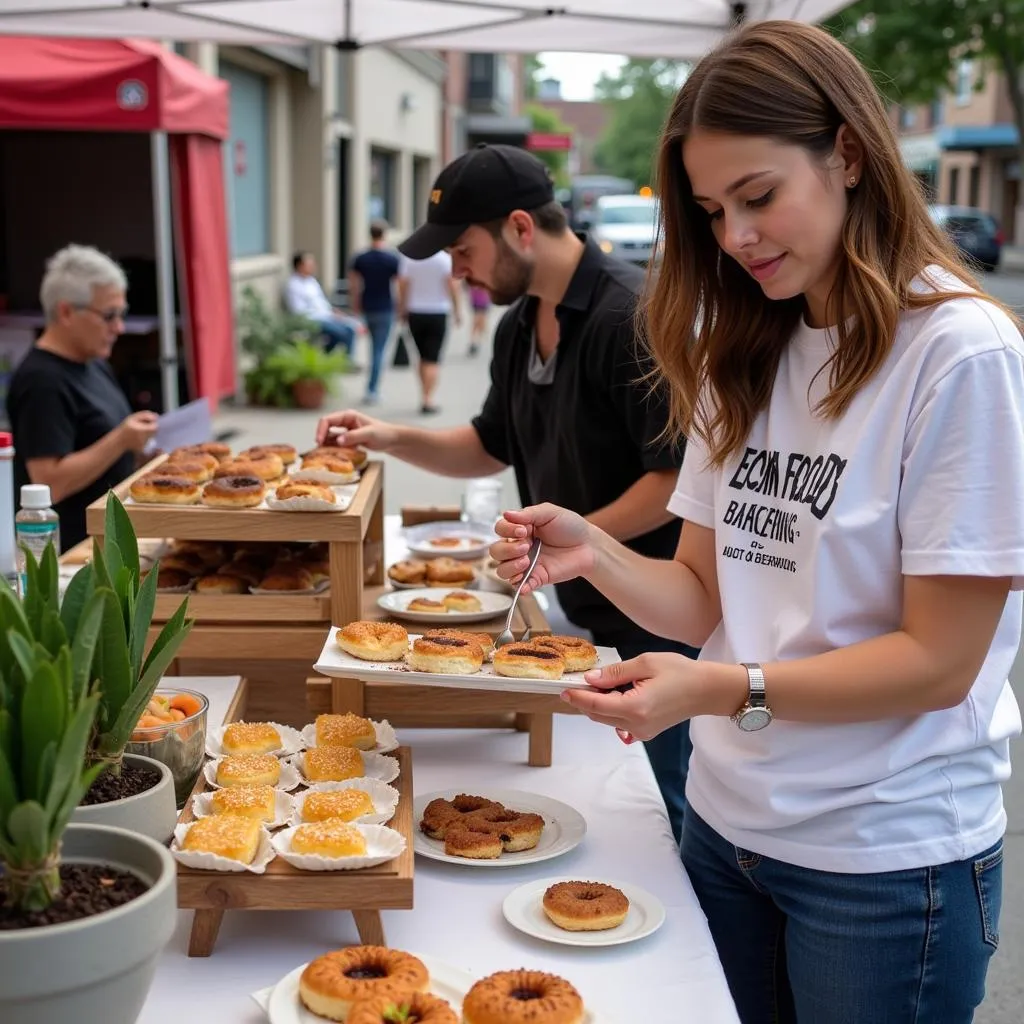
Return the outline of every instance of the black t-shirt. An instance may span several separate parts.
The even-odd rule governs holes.
[[[586,515],[613,502],[649,470],[676,469],[682,464],[682,446],[655,441],[667,423],[668,411],[663,388],[651,395],[649,382],[641,380],[651,365],[635,341],[634,313],[645,273],[638,268],[606,256],[589,240],[577,269],[556,314],[561,328],[551,383],[533,383],[530,374],[537,300],[529,296],[516,302],[503,317],[495,333],[490,392],[473,424],[488,454],[514,468],[523,505],[549,501]],[[640,629],[586,581],[578,580],[557,585],[558,597],[570,621],[597,634]],[[675,554],[681,528],[681,521],[676,520],[628,542],[631,549],[651,557],[670,558]]]
[[[382,249],[369,249],[357,255],[352,262],[352,268],[362,277],[361,310],[365,313],[391,313],[394,308],[392,289],[392,281],[398,275],[399,263],[397,256],[393,253]]]
[[[38,458],[60,458],[89,447],[119,425],[133,411],[105,359],[79,363],[34,347],[19,365],[12,377],[7,398],[7,412],[14,438],[15,454],[14,471],[17,502],[22,484],[30,483],[25,461]],[[66,549],[86,538],[86,507],[133,472],[135,464],[133,454],[126,453],[95,481],[79,492],[68,496],[54,506],[59,515],[62,549]]]

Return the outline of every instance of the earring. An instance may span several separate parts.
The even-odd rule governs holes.
[[[851,188],[855,186],[857,182],[857,178],[855,176],[851,176],[848,180],[849,185]]]

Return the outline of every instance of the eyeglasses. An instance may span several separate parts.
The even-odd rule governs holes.
[[[119,320],[123,321],[127,318],[130,308],[126,306],[118,309],[99,310],[89,306],[78,306],[79,310],[90,312],[94,314],[107,324],[111,324]]]

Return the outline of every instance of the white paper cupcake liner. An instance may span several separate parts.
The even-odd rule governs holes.
[[[304,469],[300,468],[291,473],[291,478],[298,482],[313,482],[339,486],[352,485],[357,484],[360,478],[360,471],[357,470],[350,474],[342,474],[319,469]]]
[[[195,585],[196,579],[191,579],[189,583],[181,586],[173,587],[157,587],[157,594],[179,595],[183,595],[191,592]]]
[[[395,750],[400,745],[395,730],[386,719],[379,722],[373,721],[376,734],[376,746],[370,751],[363,751],[383,754]],[[302,731],[301,736],[306,749],[317,747],[315,722],[305,726]]]
[[[313,784],[290,799],[292,803],[291,813],[287,824],[294,827],[304,823],[302,816],[303,807],[306,799],[310,793],[339,791],[350,789],[361,790],[369,795],[376,809],[376,813],[363,815],[353,820],[353,824],[382,825],[393,819],[399,800],[399,791],[392,786],[377,779],[369,778],[358,778],[339,782],[319,783]]]
[[[296,823],[291,820],[293,816],[295,807],[295,798],[278,788],[275,792],[275,819],[271,822],[260,822],[266,829],[275,829]],[[192,813],[197,818],[205,817],[212,814],[212,795],[209,791],[194,796],[192,803]]]
[[[296,854],[291,851],[291,844],[296,828],[288,828],[270,837],[274,852],[293,866],[303,870],[320,871],[351,870],[376,866],[388,862],[402,853],[406,847],[406,839],[397,831],[382,825],[356,825],[366,840],[367,854],[362,856],[340,857],[327,857],[310,854]]]
[[[299,590],[276,590],[250,586],[249,593],[253,595],[282,596],[314,596],[322,593],[330,588],[330,580],[326,579],[321,581],[311,588],[306,588]]]
[[[282,760],[280,778],[275,788],[284,792],[288,792],[298,787],[302,782],[298,769],[290,760]],[[223,757],[205,762],[203,772],[206,780],[210,787],[215,789],[226,788],[217,783],[216,775],[218,766]]]
[[[276,756],[289,756],[303,749],[305,744],[303,734],[297,729],[274,722],[269,722],[276,729],[281,737],[282,747],[266,752]],[[208,733],[205,751],[208,757],[219,759],[226,755],[222,745],[223,738],[227,725],[217,727]]]
[[[265,828],[261,828],[258,848],[254,861],[250,864],[206,852],[181,850],[180,846],[191,826],[187,823],[176,826],[170,851],[176,860],[189,867],[206,870],[226,872],[241,872],[246,871],[257,874],[263,874],[271,861],[277,856],[269,831]]]
[[[359,751],[363,761],[365,778],[376,779],[385,783],[393,782],[398,776],[400,772],[399,762],[396,758],[371,751]],[[305,752],[300,752],[287,760],[286,764],[300,774],[302,784],[308,786],[320,783],[318,781],[307,780],[305,773]],[[282,778],[285,773],[282,769]]]
[[[266,500],[267,508],[273,511],[294,512],[344,512],[350,502],[339,499],[335,504],[323,499],[305,496],[280,500],[273,496],[268,496]]]

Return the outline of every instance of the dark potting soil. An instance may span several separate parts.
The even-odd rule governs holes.
[[[115,777],[109,770],[103,772],[93,784],[81,802],[82,806],[96,805],[140,794],[155,786],[160,782],[161,774],[158,770],[145,765],[136,765],[127,761],[122,764],[120,775]]]
[[[125,904],[145,893],[149,887],[136,876],[122,870],[99,865],[69,864],[60,866],[61,896],[45,910],[30,912],[17,911],[8,905],[4,879],[0,874],[0,930],[24,929],[68,922],[92,916]]]

